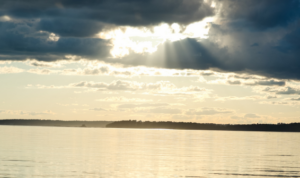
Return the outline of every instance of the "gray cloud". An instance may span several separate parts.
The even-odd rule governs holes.
[[[125,57],[122,62],[125,63],[135,65],[145,65],[159,67],[171,68],[207,70],[208,69],[219,71],[254,74],[265,76],[269,78],[290,79],[300,79],[300,61],[298,57],[300,54],[300,43],[295,39],[300,39],[300,33],[288,32],[277,34],[272,34],[273,32],[269,34],[262,32],[249,32],[245,33],[239,32],[235,33],[236,29],[229,30],[228,34],[223,35],[221,31],[215,29],[220,27],[212,27],[210,34],[210,38],[198,41],[197,39],[186,39],[174,42],[167,42],[159,46],[157,51],[155,53],[148,56],[135,54]],[[247,41],[253,41],[256,40],[262,41],[261,45],[255,49],[249,45]],[[277,83],[273,81],[273,85],[284,85],[284,82]],[[261,82],[260,85],[268,85],[272,83]],[[273,35],[277,38],[270,39],[268,35]],[[281,48],[287,48],[284,50]]]
[[[158,108],[153,108],[141,111],[144,112],[145,112],[145,111],[149,113],[164,114],[180,114],[181,112],[181,110],[179,109],[172,108],[160,107],[156,107]]]
[[[281,81],[269,80],[263,80],[261,81],[256,81],[253,83],[246,84],[248,83],[244,84],[247,85],[253,85],[251,86],[255,85],[259,85],[274,86],[283,86],[287,83],[285,81]]]
[[[300,88],[295,86],[287,86],[285,87],[267,87],[262,89],[261,91],[263,92],[267,92],[274,93],[280,95],[300,95]]]
[[[291,79],[300,79],[300,61],[298,56],[300,55],[300,27],[298,22],[300,19],[300,8],[299,1],[291,0],[284,1],[278,0],[271,1],[269,0],[256,1],[248,0],[240,1],[230,0],[216,1],[222,5],[220,13],[220,18],[221,22],[212,23],[208,36],[210,38],[201,40],[193,39],[186,39],[174,42],[167,42],[159,46],[157,52],[149,57],[146,64],[154,65],[162,67],[175,68],[208,69],[219,70],[228,72],[245,73],[261,75],[272,78]],[[280,82],[267,83],[261,82],[260,85],[275,85],[282,86],[285,82]],[[136,64],[142,64],[143,61],[132,60],[131,63]]]
[[[0,60],[23,60],[27,58],[33,58],[43,61],[54,61],[60,59],[65,59],[65,55],[75,55],[83,57],[104,60],[108,62],[116,62],[131,65],[142,65],[169,68],[192,69],[211,69],[217,71],[254,74],[261,75],[272,78],[300,80],[300,26],[298,22],[300,18],[300,8],[298,0],[263,0],[259,1],[247,0],[242,1],[230,0],[215,1],[220,6],[219,20],[210,25],[209,38],[200,40],[196,39],[186,39],[174,42],[166,42],[160,45],[154,54],[132,54],[121,59],[109,59],[110,41],[90,37],[105,28],[122,25],[135,26],[149,26],[163,22],[170,23],[176,22],[183,25],[200,20],[208,16],[214,15],[214,10],[210,5],[201,0],[177,0],[171,1],[147,0],[143,1],[137,0],[111,0],[91,1],[66,0],[44,1],[32,0],[28,1],[2,0],[0,4],[0,15],[8,15],[16,20],[12,21],[0,21]],[[285,82],[273,81],[259,83],[259,85],[272,85],[283,86]],[[57,34],[61,37],[53,36],[52,32]]]
[[[104,24],[99,22],[87,19],[85,20],[81,19],[63,18],[58,18],[60,19],[54,18],[43,18],[37,25],[37,29],[54,33],[64,37],[91,37],[98,33],[106,26]]]
[[[84,38],[62,37],[58,39],[51,39],[51,34],[45,32],[41,32],[35,31],[34,27],[31,27],[35,24],[30,22],[26,23],[0,22],[0,55],[1,53],[0,60],[8,60],[11,58],[15,60],[23,60],[28,58],[32,58],[43,61],[51,61],[59,59],[63,59],[65,55],[74,55],[85,56],[91,58],[101,58],[105,57],[109,55],[110,45],[110,41],[94,38]]]
[[[249,113],[251,114],[245,114],[243,117],[239,116],[231,116],[232,119],[248,119],[259,118],[261,117],[255,114]]]
[[[287,95],[296,95],[294,94],[299,95],[300,95],[300,89],[298,88],[286,87],[284,90],[278,91],[277,90],[276,94]]]
[[[243,117],[246,118],[259,118],[261,117],[255,114],[247,114]]]
[[[48,0],[44,1],[34,0],[26,1],[6,0],[2,0],[0,4],[0,14],[8,15],[17,18],[57,18],[55,19],[68,18],[75,21],[86,20],[92,20],[111,24],[136,26],[157,24],[162,22],[171,23],[178,22],[176,23],[186,24],[197,21],[214,14],[214,9],[202,0],[188,0],[190,1],[178,0],[171,1],[165,0],[146,0],[142,1],[138,0],[102,0],[98,1],[90,0],[83,1],[75,0],[56,0],[52,1]],[[61,23],[55,20],[51,22],[46,22],[46,26],[56,26]],[[77,28],[86,28],[83,26],[77,26]],[[62,32],[65,27],[63,23]],[[71,26],[73,26],[74,22],[71,22]],[[76,29],[70,29],[70,31],[75,30]],[[59,27],[54,27],[58,29]]]
[[[151,103],[145,103],[141,104],[122,104],[117,107],[121,109],[134,108],[139,108],[154,107],[160,107],[167,106],[170,104],[164,103],[153,103],[155,104]]]
[[[64,55],[76,55],[81,57],[102,59],[109,56],[109,52],[111,47],[108,41],[97,38],[91,38],[103,29],[112,28],[122,25],[127,26],[145,26],[149,27],[163,22],[171,24],[171,23],[188,24],[192,22],[199,21],[208,16],[214,15],[214,10],[209,3],[205,3],[204,0],[176,0],[172,1],[166,0],[147,0],[143,1],[137,0],[103,0],[97,1],[89,0],[85,1],[73,0],[48,0],[44,1],[34,0],[25,1],[11,0],[1,0],[0,5],[0,60],[24,60],[28,58],[33,58],[42,61],[53,61],[62,59],[66,59]],[[61,37],[57,41],[53,40],[49,40],[50,35],[58,35],[51,38],[56,38]],[[12,20],[5,20],[4,16]]]
[[[221,1],[223,10],[222,9],[221,16],[225,19],[229,19],[232,26],[235,26],[235,28],[241,28],[253,30],[263,30],[280,26],[286,26],[290,23],[296,20],[299,15],[299,0],[288,0],[284,1],[280,0],[262,0],[258,1],[248,0],[239,1],[233,0],[223,0]]]
[[[211,115],[222,114],[233,113],[233,111],[231,110],[226,109],[222,108],[203,108],[199,109],[196,109],[198,110],[192,109],[189,110],[185,113],[188,115]]]
[[[246,80],[226,80],[226,84],[227,83],[231,85],[238,85],[255,86],[285,86],[286,84],[286,82],[285,81],[277,80],[269,79],[271,80],[261,79],[250,79],[249,82],[246,78]]]
[[[89,110],[96,111],[107,111],[105,109],[101,108],[93,108]]]

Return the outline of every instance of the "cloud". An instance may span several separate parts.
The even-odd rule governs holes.
[[[255,114],[247,114],[243,117],[246,118],[259,118],[261,117]]]
[[[296,86],[288,86],[284,87],[274,87],[258,88],[263,92],[269,92],[274,93],[280,95],[300,95],[300,87]]]
[[[287,83],[284,81],[268,80],[263,80],[261,81],[255,81],[252,83],[244,83],[244,85],[252,85],[250,86],[260,85],[265,86],[263,85],[270,86],[283,86]]]
[[[162,0],[164,1],[154,0],[149,1],[129,0],[117,0],[111,1],[107,0],[99,1],[94,1],[88,0],[83,2],[79,1],[74,1],[62,0],[42,2],[36,0],[17,2],[9,0],[2,0],[0,6],[0,12],[14,18],[42,18],[41,26],[49,30],[55,30],[58,32],[72,31],[66,34],[87,34],[93,33],[93,30],[84,27],[100,29],[102,27],[93,26],[89,26],[88,22],[89,20],[100,23],[105,23],[119,25],[125,25],[134,26],[159,24],[163,22],[170,23],[176,23],[187,24],[192,22],[199,21],[205,17],[210,16],[214,14],[214,10],[209,3],[206,3],[202,0],[194,0],[186,1],[182,0],[172,1]],[[78,30],[73,28],[80,28],[83,30]],[[56,29],[50,28],[51,27],[56,27]],[[70,21],[68,24],[66,20]]]
[[[60,71],[45,69],[30,69],[25,72],[31,73],[43,75],[46,75],[54,73],[58,73]]]
[[[11,64],[12,61],[1,61],[0,59],[0,65]]]
[[[237,28],[247,28],[251,30],[266,30],[272,28],[284,26],[283,27],[296,20],[299,16],[299,1],[291,0],[284,1],[278,0],[271,0],[273,1],[266,0],[262,0],[258,2],[250,0],[237,1],[233,0],[223,0],[222,3],[222,8],[221,17],[225,19],[229,19],[231,21],[231,25]]]
[[[51,89],[77,88],[80,88],[91,89],[94,91],[118,91],[139,92],[146,92],[157,95],[172,95],[172,96],[176,95],[181,96],[194,95],[200,98],[203,96],[207,96],[212,90],[210,90],[196,86],[182,87],[177,87],[172,83],[168,81],[161,81],[153,83],[147,83],[139,82],[124,80],[115,80],[110,83],[100,82],[95,82],[89,81],[91,82],[84,81],[76,83],[72,83],[68,85],[64,86],[56,86],[52,85],[48,86],[42,85],[28,85],[27,88]]]
[[[258,2],[250,0],[239,1],[233,0],[215,1],[216,7],[212,8],[212,1],[196,0],[185,1],[181,0],[171,1],[165,0],[161,1],[155,0],[147,1],[133,0],[127,1],[119,0],[87,1],[83,2],[62,0],[42,2],[37,0],[27,1],[20,1],[2,0],[0,6],[0,14],[1,18],[0,25],[0,60],[24,60],[28,58],[44,61],[71,60],[65,57],[71,55],[81,58],[96,59],[110,63],[119,63],[134,66],[144,65],[143,66],[174,69],[214,70],[224,72],[254,74],[274,79],[251,84],[255,85],[282,86],[286,83],[278,79],[300,79],[300,62],[299,58],[300,52],[300,27],[298,22],[300,18],[300,11],[299,0],[273,0],[262,0]],[[102,30],[117,28],[121,31],[129,26],[153,31],[153,25],[164,23],[171,24],[176,23],[183,28],[193,22],[198,22],[205,18],[214,15],[214,21],[208,25],[209,31],[206,39],[189,38],[176,41],[167,41],[157,46],[157,51],[151,54],[142,50],[140,52],[128,51],[128,55],[123,57],[115,57],[109,53],[119,45],[111,41],[98,38],[97,34]],[[82,74],[93,75],[101,74],[99,69],[84,70]],[[240,84],[241,81],[230,80],[230,84]],[[130,76],[130,70],[119,75]],[[190,35],[182,34],[186,37]]]
[[[3,66],[5,67],[0,67],[0,74],[4,74],[15,73],[19,73],[24,72],[24,70],[16,67],[11,67]]]
[[[89,110],[96,111],[108,111],[106,109],[100,108],[93,108]]]
[[[229,78],[225,79],[220,79],[208,81],[203,81],[210,84],[222,84],[237,85],[254,86],[284,86],[286,85],[286,81],[270,79],[234,79]]]
[[[139,110],[139,112],[146,113],[164,114],[180,114],[182,111],[179,109],[172,108],[162,107],[156,107],[158,108],[145,109]]]
[[[36,31],[34,28],[34,22],[23,22],[19,23],[15,22],[0,22],[0,60],[24,60],[29,58],[34,59],[41,61],[55,61],[59,59],[66,59],[65,56],[70,55],[86,56],[90,58],[102,58],[108,56],[111,47],[110,46],[110,41],[97,38],[85,38],[63,37],[54,38],[52,33],[45,32],[41,31]]]
[[[49,18],[42,18],[40,22],[37,25],[37,29],[39,30],[51,32],[56,34],[62,37],[92,37],[96,34],[100,32],[104,27],[105,29],[105,24],[99,22],[92,19],[76,19],[68,17],[63,17],[59,18],[55,17]]]
[[[257,95],[252,95],[254,96],[248,96],[240,97],[234,96],[220,97],[216,97],[215,101],[221,101],[236,100],[257,100],[266,99],[266,97]]]
[[[162,107],[169,106],[169,104],[165,103],[146,103],[142,104],[124,104],[118,105],[118,108],[121,109],[125,109],[140,108],[155,107]]]
[[[139,98],[134,98],[118,97],[106,97],[108,98],[98,99],[95,101],[108,102],[136,102],[134,103],[139,102],[152,102],[152,100],[145,99]]]
[[[246,38],[238,41],[235,39],[240,39],[234,35],[236,34],[222,35],[222,32],[214,32],[213,27],[210,31],[210,38],[199,40],[189,38],[173,42],[168,41],[158,46],[157,51],[152,54],[147,55],[139,54],[132,54],[119,60],[114,61],[132,65],[142,65],[156,67],[179,69],[211,70],[227,72],[245,73],[265,76],[269,78],[290,79],[300,79],[300,74],[297,66],[300,66],[300,62],[297,58],[298,54],[296,50],[288,54],[281,51],[276,48],[277,42],[270,43],[260,46],[260,49],[247,49],[251,47],[244,45],[248,38],[257,38],[247,34],[239,34]],[[270,84],[277,85],[283,85],[285,82],[276,83],[274,80],[273,83],[262,82],[257,84],[264,85]],[[226,37],[226,40],[221,40]],[[299,49],[297,46],[295,49]],[[283,57],[285,60],[281,60]]]
[[[184,114],[189,115],[211,115],[222,114],[226,114],[233,113],[233,111],[228,109],[222,108],[202,108],[200,109],[190,109]]]
[[[99,83],[91,82],[83,82],[75,83],[68,85],[71,87],[76,87],[91,88],[95,88],[99,90],[114,90],[119,91],[117,90],[130,91],[135,91],[150,90],[154,91],[156,90],[160,90],[176,88],[177,87],[173,84],[167,81],[162,81],[154,83],[142,83],[131,81],[121,80],[117,80],[110,83],[98,82]]]
[[[298,88],[287,87],[283,90],[275,92],[277,93],[275,94],[288,95],[295,95],[295,94],[299,95],[300,93],[300,89]]]
[[[27,62],[30,66],[39,67],[53,68],[54,67],[61,67],[61,64],[60,63],[50,62],[46,62],[34,60],[28,60]]]
[[[242,116],[231,116],[232,119],[240,119],[238,120],[243,119],[248,119],[261,118],[261,116],[254,114],[248,113],[250,114],[245,114],[245,115],[241,117]]]
[[[300,105],[300,103],[296,101],[292,102],[290,101],[275,101],[269,102],[263,101],[265,102],[260,102],[260,104],[276,105],[285,105],[292,106],[296,106]]]
[[[189,70],[191,69],[179,70],[171,69],[157,68],[140,66],[134,67],[127,67],[120,65],[100,64],[97,64],[93,65],[89,65],[88,67],[81,69],[65,69],[59,72],[64,75],[106,75],[124,77],[145,76],[167,76],[174,77],[178,76],[185,77],[206,76],[210,76],[219,75],[218,73],[206,70]],[[99,66],[94,66],[97,65]]]
[[[162,114],[179,114],[182,112],[181,109],[176,108],[172,108],[171,104],[165,103],[143,103],[135,104],[137,103],[131,104],[127,103],[125,104],[121,104],[117,106],[118,110],[121,111],[130,111],[139,113],[143,113]]]
[[[27,111],[21,110],[2,110],[1,114],[2,113],[4,113],[12,115],[28,115],[33,116],[48,115],[55,115],[55,113],[50,110],[47,110],[40,112]]]

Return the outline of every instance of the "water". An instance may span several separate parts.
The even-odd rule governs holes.
[[[0,126],[0,177],[5,178],[60,177],[83,178],[128,178],[141,177],[146,178],[159,177],[174,178],[179,177],[200,178],[211,177],[215,178],[232,177],[257,177],[300,177],[300,133],[252,132],[210,131],[164,130],[119,129],[97,128],[71,128],[49,127],[9,126]]]

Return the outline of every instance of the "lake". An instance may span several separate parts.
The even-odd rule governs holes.
[[[137,177],[150,178],[175,178],[179,177],[194,178],[209,178],[239,177],[243,178],[252,177],[300,177],[300,133],[264,132],[207,131],[193,130],[158,130],[134,129],[88,128],[54,127],[6,126],[0,126],[0,178],[23,178],[44,177],[57,178],[61,177],[80,178],[133,178]]]

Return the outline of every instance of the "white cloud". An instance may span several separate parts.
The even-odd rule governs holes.
[[[11,61],[1,61],[0,59],[0,65],[11,64],[13,62]]]
[[[260,103],[260,104],[264,104],[277,105],[285,105],[292,106],[296,106],[300,105],[300,102],[296,101],[263,101],[261,102]]]
[[[54,73],[58,73],[60,71],[55,70],[43,69],[30,69],[26,71],[29,73],[39,74],[42,75],[46,75]]]
[[[0,67],[0,74],[5,74],[16,73],[20,73],[24,71],[25,70],[15,67],[11,67],[3,66],[5,67]]]
[[[252,95],[254,96],[248,96],[240,97],[234,96],[220,97],[216,97],[215,101],[221,101],[236,100],[257,100],[266,99],[266,97],[257,95]]]
[[[183,87],[179,88],[177,87],[172,83],[168,81],[160,81],[153,83],[147,83],[139,82],[124,80],[116,80],[110,83],[100,82],[94,82],[92,81],[88,82],[84,81],[76,83],[73,83],[66,86],[58,86],[50,85],[52,86],[38,85],[28,85],[28,87],[36,87],[42,89],[47,89],[45,88],[51,89],[74,88],[80,88],[93,89],[99,91],[137,91],[152,92],[153,94],[164,95],[186,95],[197,94],[201,93],[206,94],[211,92],[211,90],[210,90],[196,86]]]
[[[27,111],[19,110],[2,110],[1,114],[2,113],[13,115],[28,115],[33,116],[48,115],[55,115],[55,113],[49,110],[44,111],[40,112]]]

